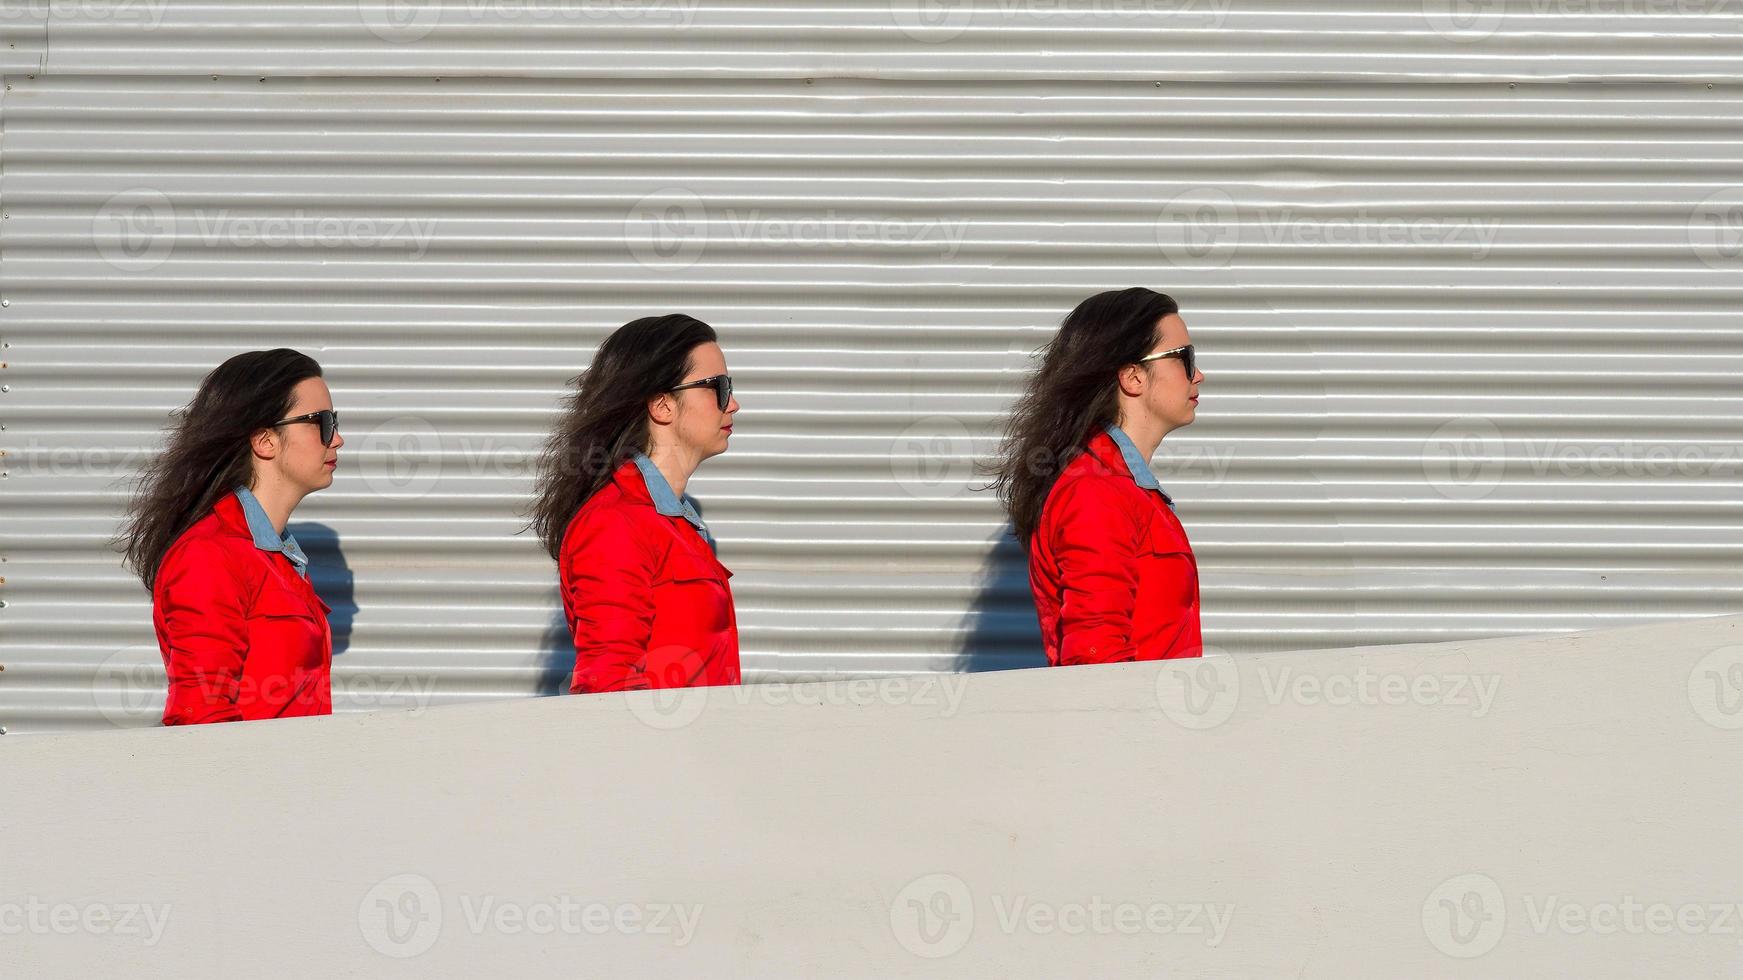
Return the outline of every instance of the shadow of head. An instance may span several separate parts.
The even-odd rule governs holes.
[[[330,608],[328,617],[332,635],[332,652],[336,657],[348,649],[357,610],[354,592],[354,576],[346,561],[337,532],[327,525],[316,522],[299,522],[288,525],[286,529],[309,558],[309,573],[316,592]]]

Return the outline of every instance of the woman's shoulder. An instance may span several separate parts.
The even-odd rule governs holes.
[[[185,578],[185,573],[194,570],[228,574],[242,584],[254,578],[253,566],[259,564],[258,551],[250,537],[232,529],[215,508],[182,532],[164,553],[156,578],[159,587]]]
[[[610,482],[595,493],[578,509],[565,530],[562,552],[567,555],[583,544],[601,541],[614,541],[627,537],[641,538],[658,529],[659,519],[651,505],[644,501],[638,501],[623,492],[615,482]]]

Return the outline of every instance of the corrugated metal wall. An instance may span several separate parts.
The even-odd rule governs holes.
[[[1409,9],[1321,3],[844,4],[809,11],[712,2],[198,3],[8,2],[0,122],[0,663],[0,724],[15,732],[150,723],[161,680],[145,594],[108,550],[131,473],[206,370],[239,349],[296,345],[325,364],[349,439],[335,487],[306,501],[293,524],[334,612],[340,709],[555,692],[570,659],[550,562],[518,527],[532,459],[564,387],[606,332],[634,315],[683,309],[720,328],[744,406],[733,447],[693,482],[734,577],[749,678],[997,668],[1038,662],[1023,562],[974,471],[1037,348],[1076,300],[1103,288],[1148,284],[1179,297],[1208,375],[1198,424],[1171,436],[1156,461],[1201,556],[1207,642],[1238,652],[1554,631],[1737,611],[1743,582],[1736,500],[1743,445],[1743,32],[1725,7],[1525,4]]]

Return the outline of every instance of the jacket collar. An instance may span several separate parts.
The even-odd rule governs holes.
[[[233,494],[238,503],[248,531],[256,547],[262,551],[283,553],[300,576],[307,579],[308,558],[288,530],[280,536],[258,500],[247,487],[238,487]]]
[[[1108,425],[1102,434],[1092,438],[1087,449],[1110,468],[1125,472],[1140,488],[1157,491],[1172,510],[1174,506],[1172,499],[1162,487],[1148,463],[1129,436],[1116,425]]]
[[[692,498],[687,493],[681,497],[675,493],[666,479],[645,453],[638,452],[620,468],[616,482],[634,492],[637,499],[645,499],[663,516],[682,518],[693,526],[712,547],[713,539]]]

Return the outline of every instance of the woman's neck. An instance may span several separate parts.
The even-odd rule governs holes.
[[[700,463],[692,454],[675,446],[654,445],[648,452],[649,457],[665,479],[675,495],[681,498],[684,494],[688,480]]]
[[[276,532],[282,537],[291,515],[300,502],[304,495],[282,483],[257,478],[254,486],[249,488],[270,520]]]

